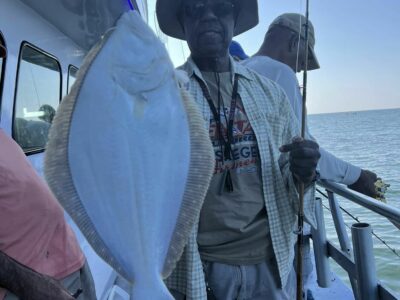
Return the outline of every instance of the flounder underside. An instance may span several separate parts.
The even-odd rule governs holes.
[[[51,189],[97,253],[120,274],[133,283],[133,299],[167,299],[171,297],[162,281],[171,273],[180,257],[199,214],[213,171],[214,154],[203,121],[192,98],[178,88],[172,64],[164,47],[136,12],[128,12],[123,15],[114,28],[87,55],[69,95],[64,98],[54,120],[46,153],[45,164],[45,175]]]

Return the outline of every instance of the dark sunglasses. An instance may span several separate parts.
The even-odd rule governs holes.
[[[184,8],[184,12],[187,16],[195,18],[199,18],[199,17],[203,16],[207,9],[209,9],[218,17],[224,17],[228,15],[233,14],[235,9],[235,5],[233,3],[226,1],[222,1],[218,2],[210,3],[207,4],[203,2],[198,2],[190,4],[185,5]]]

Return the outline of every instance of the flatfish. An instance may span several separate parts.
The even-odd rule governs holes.
[[[69,95],[64,98],[55,117],[45,157],[45,177],[52,191],[83,233],[96,252],[120,274],[133,283],[132,299],[172,299],[163,281],[173,270],[182,252],[197,219],[213,172],[214,154],[202,119],[192,98],[178,87],[176,76],[171,62],[164,46],[136,12],[126,12],[118,21],[115,28],[106,33],[102,39],[87,55]]]

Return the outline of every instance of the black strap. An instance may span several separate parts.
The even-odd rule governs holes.
[[[230,109],[229,120],[227,120],[225,113],[225,108],[223,107],[224,111],[223,111],[225,120],[227,124],[227,139],[226,141],[222,131],[222,127],[220,115],[220,99],[219,78],[217,75],[218,93],[218,111],[215,106],[210,93],[205,83],[199,77],[195,76],[202,90],[203,94],[207,101],[212,112],[217,125],[218,138],[222,149],[222,145],[224,145],[226,151],[221,151],[222,156],[222,165],[226,159],[233,159],[234,161],[234,156],[232,148],[233,142],[233,130],[236,107],[239,95],[238,92],[238,75],[235,73],[233,90],[231,104]],[[222,189],[226,189],[230,192],[233,192],[234,188],[230,170],[227,170],[224,177]]]
[[[233,159],[232,147],[233,141],[233,130],[234,120],[237,102],[239,96],[238,93],[238,76],[239,75],[235,74],[233,90],[231,104],[230,109],[229,120],[227,120],[227,140],[225,140],[222,130],[220,115],[220,107],[216,108],[213,101],[210,93],[205,83],[199,77],[195,76],[202,90],[203,94],[207,101],[212,112],[217,125],[218,137],[220,141],[225,147],[224,159]]]
[[[239,76],[235,75],[233,91],[232,97],[230,110],[229,121],[227,125],[227,139],[228,139],[227,143],[229,144],[230,149],[233,144],[233,130],[235,113],[238,97],[239,97],[238,92],[238,77]],[[232,152],[232,158],[234,157]]]

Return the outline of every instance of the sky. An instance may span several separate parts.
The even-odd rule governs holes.
[[[310,0],[310,19],[315,27],[316,41],[315,51],[322,69],[309,72],[307,105],[309,114],[396,108],[400,108],[400,0]],[[234,38],[241,43],[247,54],[252,55],[257,51],[263,40],[266,30],[275,17],[286,12],[305,13],[306,0],[259,0],[259,14],[260,22],[258,26],[247,32]],[[165,43],[173,62],[177,66],[183,63],[190,54],[185,42],[166,37],[156,29],[154,8],[156,0],[148,0],[149,8],[149,22],[158,35]],[[297,77],[302,83],[302,74]]]

